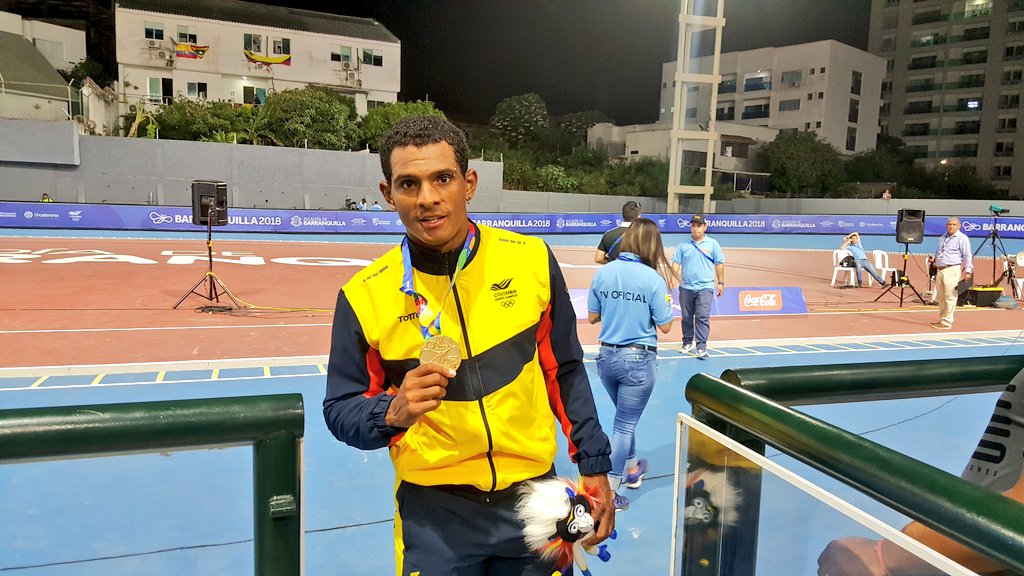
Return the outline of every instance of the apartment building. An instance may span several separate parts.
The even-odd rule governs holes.
[[[721,54],[716,120],[746,125],[767,127],[781,131],[796,130],[813,131],[846,155],[874,149],[879,128],[880,91],[885,70],[885,59],[836,41],[828,40],[789,46],[764,48]],[[710,118],[710,89],[695,84],[687,87],[686,124],[706,127]],[[671,124],[673,113],[675,61],[663,64],[662,75],[659,123]],[[711,56],[700,59],[695,69],[703,73],[711,73]]]
[[[69,70],[79,61],[86,57],[84,32],[39,21],[25,19],[16,14],[0,11],[0,118],[16,118],[54,121],[67,120],[80,113],[77,90],[68,84],[56,70],[60,69]]]
[[[1024,118],[1021,105],[1024,82],[1024,0],[872,0],[870,26],[869,51],[886,59],[886,75],[883,85],[882,131],[905,140],[908,150],[922,163],[933,166],[967,162],[975,167],[978,175],[1012,196],[1024,197]]]
[[[25,18],[13,13],[0,11],[0,31],[8,32],[22,37],[34,45],[37,50],[43,55],[53,68],[59,70],[69,70],[86,57],[86,40],[84,31]]]
[[[163,104],[176,97],[203,98],[243,104],[260,104],[270,92],[318,84],[353,97],[360,115],[377,106],[395,102],[400,88],[401,42],[376,20],[230,0],[117,0],[115,7],[116,48],[120,96],[125,106]]]

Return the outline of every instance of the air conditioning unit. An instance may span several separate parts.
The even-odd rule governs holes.
[[[167,51],[162,50],[157,52],[157,58],[160,59],[165,59],[165,60],[169,58],[169,52]]]
[[[129,105],[128,109],[130,113],[136,113],[138,109],[138,107],[136,104],[133,104]]]
[[[353,64],[351,61],[347,61],[342,63],[342,68],[345,70],[350,70],[353,68]]]
[[[354,71],[351,71],[347,72],[346,77],[349,80],[355,80],[358,78],[358,74]]]
[[[155,48],[159,46],[159,41],[154,39],[147,40],[147,42],[148,48]]]

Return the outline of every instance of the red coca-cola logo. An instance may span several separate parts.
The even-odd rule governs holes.
[[[782,292],[778,290],[770,291],[741,291],[739,294],[739,303],[741,311],[777,311],[782,309],[783,305]]]

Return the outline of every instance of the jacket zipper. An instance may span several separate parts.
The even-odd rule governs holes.
[[[497,482],[496,471],[493,455],[494,444],[492,435],[483,401],[483,391],[482,380],[477,363],[472,363],[473,368],[476,372],[470,379],[473,395],[476,396],[484,427],[487,440],[487,458],[491,474],[491,486],[483,500],[484,503],[489,503],[491,494],[495,491]],[[468,358],[473,356],[458,289],[453,286],[453,294]]]

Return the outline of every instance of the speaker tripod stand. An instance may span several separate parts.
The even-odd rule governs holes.
[[[217,209],[215,204],[211,204],[207,218],[207,235],[208,269],[204,276],[197,281],[190,290],[183,295],[171,309],[176,309],[185,299],[194,294],[211,302],[220,302],[220,296],[225,295],[231,300],[235,308],[243,308],[218,277],[213,273],[212,242],[212,222],[216,220]],[[207,288],[202,291],[198,290],[205,283]]]
[[[896,271],[893,272],[892,281],[889,287],[874,300],[874,303],[890,292],[894,293],[896,288],[899,287],[899,305],[902,309],[905,296],[905,291],[908,287],[914,293],[922,304],[926,303],[923,297],[911,283],[907,274],[909,247],[909,243],[904,243],[905,249],[903,256],[903,268],[899,278],[896,277]]]
[[[1016,280],[1014,263],[1012,262],[998,233],[998,213],[993,212],[991,231],[982,242],[974,253],[975,258],[980,253],[987,243],[991,243],[992,255],[992,279],[991,287],[997,287],[1005,278],[1010,286],[1012,297],[1017,300],[1021,299],[1020,288]],[[1005,268],[1002,273],[997,275],[997,253],[1002,256],[1002,261],[1005,262]]]

